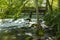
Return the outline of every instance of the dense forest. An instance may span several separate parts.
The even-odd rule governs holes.
[[[0,40],[60,40],[60,0],[0,0]]]

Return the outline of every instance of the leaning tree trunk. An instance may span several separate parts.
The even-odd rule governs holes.
[[[58,8],[60,11],[60,0],[58,0]]]
[[[52,0],[51,5],[49,1],[50,0],[46,0],[47,2],[48,7],[49,7],[51,13],[53,13],[53,7],[52,9],[53,1],[54,0]]]
[[[58,6],[60,10],[60,0],[58,0]]]

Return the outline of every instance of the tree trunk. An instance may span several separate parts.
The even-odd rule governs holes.
[[[41,36],[40,38],[39,33],[40,31],[38,30],[42,30],[42,28],[39,21],[39,16],[38,5],[38,0],[35,0],[35,5],[36,11],[37,23],[36,32],[34,36],[33,40],[41,40]]]
[[[53,12],[53,7],[52,9],[53,1],[54,0],[52,0],[51,5],[49,1],[50,0],[46,0],[49,8],[52,14]]]
[[[58,0],[58,8],[60,11],[60,0]]]

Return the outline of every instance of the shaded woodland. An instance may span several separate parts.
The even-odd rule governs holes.
[[[0,0],[0,21],[1,19],[0,26],[0,40],[60,40],[60,0]],[[10,19],[7,21],[5,21],[5,19]],[[12,20],[11,22],[7,22],[10,21],[11,18]],[[36,21],[33,20],[34,18],[35,20]]]

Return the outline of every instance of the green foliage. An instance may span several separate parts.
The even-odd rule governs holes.
[[[37,8],[37,11],[38,11],[38,7],[42,5],[43,2],[43,0],[38,0],[38,2],[37,3],[36,2],[34,3],[34,1],[33,0],[0,0],[0,18],[14,18],[15,19],[19,18],[21,13],[24,9],[26,5],[28,7],[29,6],[29,7],[35,7],[35,3],[39,5],[36,5],[37,7],[36,8]],[[57,35],[60,35],[60,13],[59,10],[56,9],[56,10],[54,8],[53,13],[51,11],[46,14],[44,18],[45,21],[46,21],[45,24],[53,29],[52,32],[53,34],[51,34],[57,36],[58,38],[60,38],[60,36]],[[3,35],[0,36],[7,35],[7,34],[10,36],[10,35],[16,35],[17,36],[18,33],[20,33],[23,37],[22,38],[25,38],[24,34],[25,34],[26,29],[20,29],[20,30],[19,29],[11,29],[11,32],[6,32],[5,34],[4,32],[2,33]],[[43,36],[44,35],[44,30],[38,30],[36,34],[40,36]],[[27,37],[26,40],[31,40],[31,37]],[[57,5],[57,2],[56,5],[54,3],[53,6],[55,8],[57,7],[56,5]],[[35,29],[31,31],[35,33],[36,31]],[[33,24],[32,26],[37,26],[36,24]],[[37,18],[39,18],[37,14]],[[40,29],[42,29],[41,27]],[[27,30],[28,32],[29,30]],[[18,39],[18,37],[17,38]],[[56,1],[56,0],[55,0]],[[55,2],[54,2],[55,3]],[[55,7],[54,6],[55,6]],[[49,10],[48,10],[49,11]],[[38,13],[38,12],[37,12]],[[37,27],[36,27],[37,28]],[[18,31],[19,30],[19,31]],[[20,37],[19,37],[20,38]],[[24,40],[24,39],[23,40]]]
[[[44,34],[44,30],[40,30],[39,33],[40,36],[43,36]]]
[[[32,37],[26,37],[26,39],[24,40],[32,40]]]
[[[20,17],[20,13],[21,13],[25,6],[25,4],[30,0],[0,0],[0,18],[16,18]]]
[[[44,20],[47,22],[46,25],[51,26],[54,24],[58,24],[59,21],[60,23],[60,17],[59,19],[60,15],[60,14],[58,10],[54,10],[53,12],[55,13],[52,13],[50,12],[45,15]],[[58,19],[58,20],[57,21],[57,19]]]
[[[49,12],[49,13],[45,15],[44,19],[46,22],[45,23],[48,27],[52,28],[52,35],[57,36],[60,34],[60,13],[58,9],[57,9],[52,12],[54,13]]]

